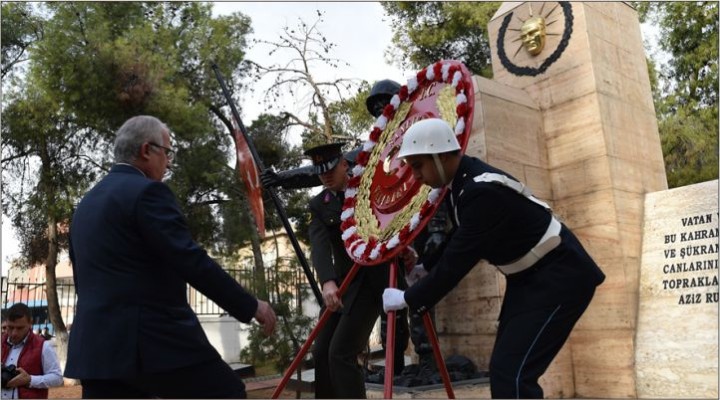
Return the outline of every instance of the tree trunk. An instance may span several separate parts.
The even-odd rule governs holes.
[[[56,343],[56,353],[63,369],[67,358],[67,348],[68,338],[67,329],[61,315],[57,291],[56,272],[56,268],[59,250],[58,227],[58,219],[52,209],[56,202],[56,196],[57,190],[52,181],[51,163],[46,142],[42,140],[40,150],[41,166],[42,174],[39,186],[39,190],[43,191],[45,195],[47,211],[47,217],[48,253],[45,261],[46,293],[48,308],[48,314],[50,321],[54,328],[54,332]]]
[[[260,240],[257,231],[253,230],[251,233],[251,244],[254,260],[254,273],[256,286],[257,290],[255,294],[258,297],[264,300],[269,300],[265,274],[264,265]],[[247,213],[251,226],[257,226],[254,215],[250,211],[248,206],[248,211]]]
[[[57,291],[56,272],[56,268],[59,249],[58,240],[57,224],[54,217],[50,217],[48,224],[48,255],[45,262],[46,290],[48,309],[48,313],[50,321],[54,328],[54,332],[56,343],[56,351],[63,369],[67,358],[67,350],[68,336],[67,329],[62,318]]]

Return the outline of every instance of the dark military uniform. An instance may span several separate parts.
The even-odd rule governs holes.
[[[507,288],[499,318],[499,326],[490,365],[491,391],[493,398],[542,398],[543,392],[537,381],[560,350],[574,326],[592,299],[596,286],[603,282],[605,276],[569,229],[561,224],[559,231],[560,243],[528,268],[506,276]],[[442,256],[429,275],[405,291],[405,300],[411,308],[423,311],[435,304],[459,283],[462,279],[482,258],[497,266],[508,265],[523,257],[540,242],[549,230],[553,216],[548,210],[507,186],[494,182],[476,181],[475,177],[487,172],[501,174],[514,179],[508,174],[474,158],[463,156],[452,183],[451,191],[446,197],[451,215],[457,227]]]
[[[370,334],[378,317],[382,311],[382,294],[388,283],[389,269],[386,263],[378,266],[361,267],[342,297],[343,308],[331,315],[317,337],[312,351],[315,364],[315,376],[316,398],[366,398],[364,373],[357,360],[357,356],[365,349]],[[331,280],[335,281],[339,288],[354,263],[345,250],[340,227],[343,198],[343,193],[334,193],[326,188],[310,201],[311,222],[309,229],[312,263],[316,270],[321,285]],[[322,174],[330,171],[338,165],[339,160],[342,156],[340,143],[317,146],[304,153],[312,158],[315,174]],[[406,328],[403,351],[407,344],[408,336]]]
[[[418,254],[418,264],[422,264],[426,271],[430,271],[437,262],[443,251],[447,242],[447,236],[452,227],[449,221],[449,215],[445,203],[441,203],[432,217],[428,222],[426,226],[418,235],[413,244]],[[410,314],[409,335],[414,346],[414,350],[419,357],[419,363],[421,368],[418,375],[426,376],[434,371],[436,367],[433,357],[433,350],[427,333],[424,326],[423,318],[424,313],[412,312]],[[428,312],[434,325],[434,313],[431,308]]]
[[[366,347],[367,340],[382,309],[382,293],[388,283],[388,265],[362,267],[342,297],[343,308],[332,314],[318,336],[312,351],[315,362],[315,374],[316,398],[365,398],[364,374],[356,358]],[[312,219],[310,226],[311,256],[312,262],[317,271],[321,284],[333,279],[339,287],[354,263],[347,254],[341,237],[340,216],[342,207],[341,194],[335,195],[326,188],[309,202]]]

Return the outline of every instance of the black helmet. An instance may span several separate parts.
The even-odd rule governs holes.
[[[362,145],[358,147],[343,154],[344,157],[348,162],[351,168],[356,164],[358,154],[362,151],[363,146]]]
[[[380,116],[384,107],[388,104],[393,95],[397,94],[400,91],[401,85],[394,81],[386,79],[379,81],[374,84],[366,101],[366,106],[369,113],[376,118]]]

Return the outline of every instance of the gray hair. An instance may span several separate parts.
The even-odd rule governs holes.
[[[151,116],[142,115],[130,118],[118,129],[114,144],[114,157],[116,163],[127,163],[131,164],[138,158],[141,145],[146,142],[153,142],[160,145],[163,145],[163,132],[170,131],[163,122],[156,118]]]

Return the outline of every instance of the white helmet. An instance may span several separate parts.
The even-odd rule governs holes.
[[[413,155],[426,154],[438,154],[457,150],[461,149],[453,130],[446,121],[438,118],[428,118],[415,123],[403,134],[403,140],[396,158],[402,158]]]

